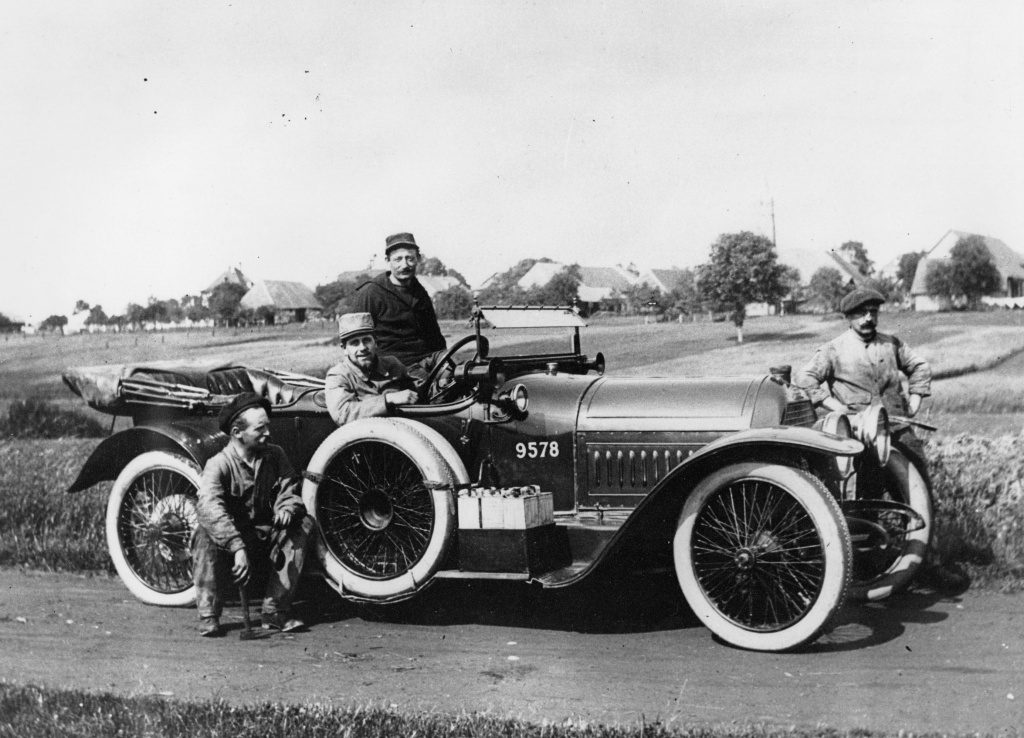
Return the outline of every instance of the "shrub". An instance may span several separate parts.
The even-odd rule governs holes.
[[[931,475],[935,489],[936,530],[940,556],[949,561],[966,563],[980,580],[999,578],[1003,589],[1017,589],[1024,585],[1024,435],[989,438],[961,434],[929,443],[928,449]],[[994,560],[994,566],[986,570],[978,569],[979,552],[989,552]]]
[[[0,417],[0,437],[29,438],[92,438],[106,436],[106,429],[98,422],[75,411],[67,410],[56,405],[37,398],[30,398],[25,400],[15,400],[10,404],[6,420]]]

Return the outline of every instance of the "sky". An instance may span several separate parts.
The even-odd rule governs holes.
[[[387,234],[411,230],[424,251],[464,274],[472,285],[528,256],[598,266],[685,267],[703,263],[719,234],[746,230],[772,237],[772,210],[780,259],[808,277],[845,240],[862,241],[877,265],[932,246],[950,228],[993,236],[1024,253],[1024,4],[1013,2],[447,2],[40,2],[0,6],[0,245],[0,313],[34,322],[71,310],[78,299],[119,314],[128,303],[196,294],[230,265],[252,278],[294,280],[315,287],[380,255]]]

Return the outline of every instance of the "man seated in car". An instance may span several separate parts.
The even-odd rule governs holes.
[[[440,329],[432,301],[415,274],[422,255],[412,233],[398,233],[385,238],[385,257],[390,270],[360,285],[355,294],[355,310],[370,313],[374,323],[380,356],[393,356],[404,364],[415,379],[423,381],[446,348],[446,341]]]
[[[219,414],[219,428],[230,437],[227,446],[206,462],[198,489],[197,512],[198,522],[193,539],[193,578],[195,584],[201,636],[214,637],[224,634],[219,621],[224,602],[218,585],[226,580],[229,573],[236,584],[245,587],[257,562],[270,560],[271,568],[262,605],[262,628],[289,632],[305,627],[303,621],[287,616],[302,571],[314,522],[306,513],[299,491],[299,481],[283,449],[269,442],[269,401],[253,393],[244,393],[235,397]]]
[[[339,338],[345,354],[344,359],[328,371],[325,382],[327,408],[332,418],[339,426],[359,418],[390,415],[394,407],[412,404],[417,401],[415,382],[404,365],[392,356],[379,356],[374,334],[374,325],[371,315],[365,312],[343,314],[339,320]]]

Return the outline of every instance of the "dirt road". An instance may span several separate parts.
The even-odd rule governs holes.
[[[1024,646],[1020,597],[970,592],[959,598],[941,599],[918,592],[890,603],[849,607],[836,629],[799,654],[754,654],[717,643],[678,601],[670,580],[641,587],[599,581],[583,593],[534,592],[518,584],[441,582],[394,612],[356,610],[311,586],[303,614],[315,621],[310,632],[242,643],[234,629],[227,638],[210,641],[195,637],[195,611],[149,607],[135,601],[117,580],[0,570],[0,677],[9,681],[131,694],[163,694],[182,699],[220,698],[240,702],[273,701],[395,705],[402,709],[448,712],[484,711],[537,721],[579,718],[608,724],[658,720],[675,724],[746,723],[924,731],[992,731],[1024,724]],[[225,622],[240,630],[240,611],[230,608]]]

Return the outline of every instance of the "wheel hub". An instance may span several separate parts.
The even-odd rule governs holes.
[[[739,570],[746,571],[752,568],[756,563],[756,556],[754,551],[748,548],[743,548],[736,552],[734,556],[734,562]]]
[[[146,530],[147,544],[158,551],[165,561],[183,561],[190,557],[189,550],[173,543],[176,539],[187,535],[190,531],[186,522],[180,515],[170,512],[166,512],[150,523]]]
[[[387,494],[379,490],[370,490],[363,495],[359,503],[359,512],[360,520],[366,528],[375,531],[385,530],[390,524],[394,516],[394,508],[390,498]]]

